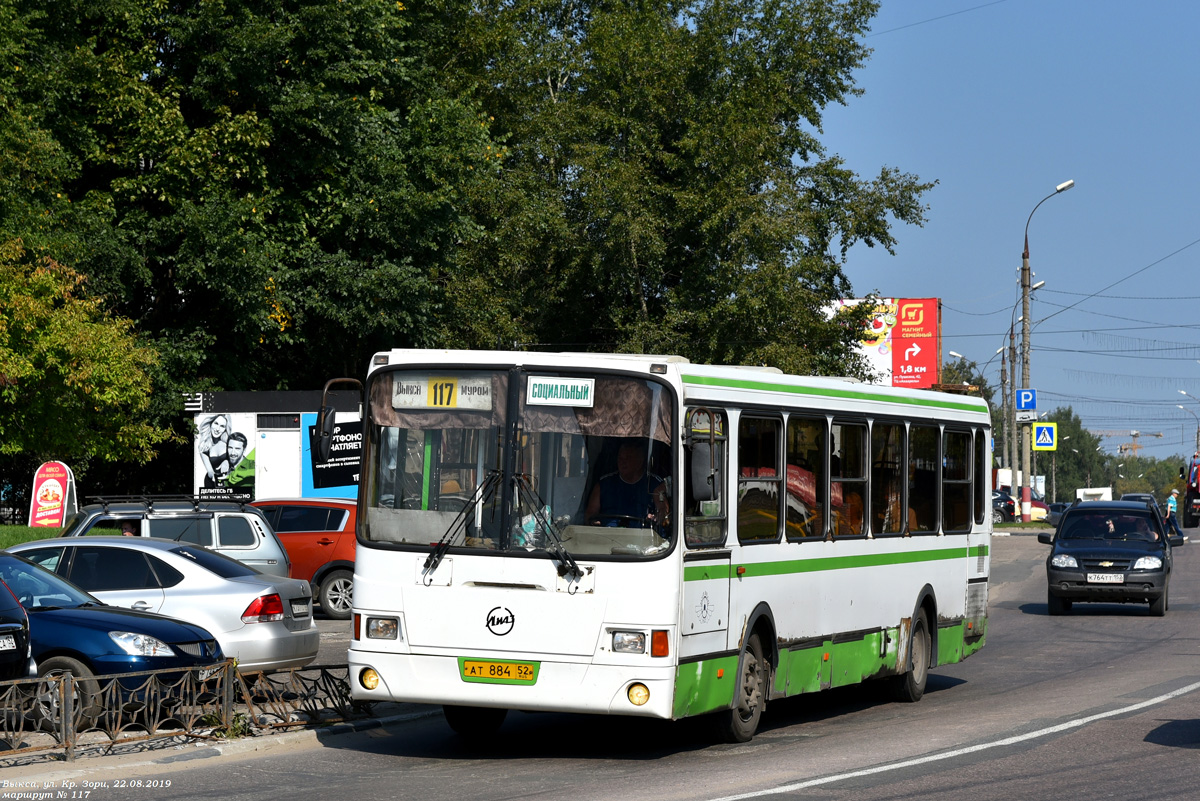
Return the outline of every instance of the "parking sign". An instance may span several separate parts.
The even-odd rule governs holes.
[[[1033,410],[1037,408],[1036,399],[1036,390],[1031,388],[1029,389],[1019,389],[1016,393],[1016,408],[1019,410]]]

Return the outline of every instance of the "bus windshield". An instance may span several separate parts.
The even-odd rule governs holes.
[[[368,386],[369,457],[364,467],[367,501],[362,535],[367,541],[406,544],[427,548],[436,543],[483,552],[550,552],[561,547],[575,557],[617,556],[650,557],[666,552],[672,542],[671,497],[673,407],[667,386],[646,379],[618,375],[569,373],[555,370],[440,370],[435,372],[397,369],[375,373]]]

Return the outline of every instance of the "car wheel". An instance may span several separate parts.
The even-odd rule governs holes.
[[[446,721],[454,732],[464,737],[470,737],[491,734],[500,728],[507,714],[507,709],[465,706],[444,705],[443,710]]]
[[[734,690],[735,696],[733,708],[717,713],[715,719],[719,735],[727,742],[749,742],[756,732],[767,698],[769,664],[764,655],[759,635],[755,633],[748,638],[741,657],[741,669]]]
[[[1004,523],[1004,514],[998,509],[992,509],[992,523],[995,524]]]
[[[909,669],[903,674],[890,678],[891,695],[895,700],[910,703],[919,701],[923,695],[927,681],[928,673],[932,660],[932,640],[925,611],[921,608],[913,620],[909,643]]]
[[[52,657],[38,666],[38,677],[42,679],[56,679],[67,674],[72,675],[74,691],[72,695],[73,723],[76,732],[93,727],[102,712],[100,688],[93,672],[81,662],[68,657]],[[34,718],[52,726],[57,726],[62,714],[60,699],[56,686],[49,681],[38,683],[33,705]]]
[[[1159,617],[1164,617],[1167,610],[1168,600],[1168,594],[1165,588],[1163,594],[1156,598],[1151,600],[1149,604],[1149,615]]]
[[[1072,605],[1070,601],[1063,599],[1048,592],[1047,597],[1048,615],[1055,616],[1062,615],[1070,611]]]
[[[319,596],[320,605],[325,614],[332,618],[345,621],[351,617],[352,605],[353,576],[349,571],[337,570],[326,576],[320,585]]]

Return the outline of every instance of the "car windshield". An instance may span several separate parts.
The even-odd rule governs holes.
[[[1094,511],[1072,513],[1066,519],[1059,534],[1059,539],[1076,540],[1120,540],[1154,542],[1160,539],[1157,522],[1147,513],[1135,512],[1113,512]]]
[[[396,371],[376,373],[370,387],[369,464],[366,468],[367,519],[362,533],[366,540],[426,546],[449,538],[448,545],[488,551],[548,552],[561,546],[573,555],[655,555],[669,548],[670,525],[668,521],[671,463],[672,409],[663,384],[626,376],[566,374],[553,371],[449,371]],[[510,417],[517,426],[505,477],[506,439]],[[509,381],[521,382],[510,393]]]
[[[102,605],[98,600],[55,574],[18,556],[9,554],[0,556],[0,578],[7,584],[23,607],[30,610],[49,608],[72,608],[91,605]]]

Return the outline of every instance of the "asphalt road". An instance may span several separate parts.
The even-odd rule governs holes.
[[[873,685],[772,703],[755,740],[745,745],[714,744],[703,719],[671,723],[570,715],[512,713],[496,738],[467,741],[452,734],[439,714],[364,732],[293,743],[286,747],[159,766],[130,766],[125,781],[171,781],[170,788],[97,788],[87,801],[130,798],[209,799],[430,799],[677,799],[776,798],[869,801],[908,798],[994,800],[1108,798],[1195,799],[1200,791],[1200,603],[1200,544],[1178,548],[1168,616],[1151,619],[1145,606],[1079,605],[1068,616],[1049,618],[1045,609],[1044,547],[1030,534],[994,538],[988,646],[966,662],[934,670],[924,699],[914,706],[889,702]],[[322,621],[336,635],[346,623]]]

